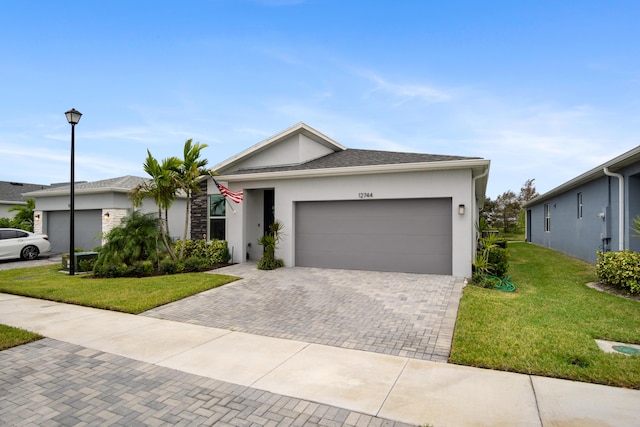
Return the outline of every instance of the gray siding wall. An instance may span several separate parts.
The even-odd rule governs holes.
[[[628,236],[628,249],[635,251],[640,252],[640,238],[632,236],[637,233],[630,229],[633,227],[633,219],[639,215],[640,215],[640,164],[636,164],[625,169],[625,176],[627,176],[625,191],[627,202],[626,207],[626,218],[628,218],[625,225],[625,236]]]
[[[618,179],[609,177],[603,177],[541,202],[529,208],[531,221],[528,225],[532,243],[560,251],[569,255],[591,262],[596,262],[596,251],[603,249],[602,234],[607,234],[611,238],[608,248],[614,250],[618,249]],[[547,202],[550,206],[550,232],[545,232],[545,217],[544,206]],[[583,208],[582,219],[578,218],[578,193],[582,193]],[[602,212],[609,206],[607,218],[604,222],[598,215]]]

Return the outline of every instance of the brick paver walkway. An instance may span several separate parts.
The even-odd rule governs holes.
[[[0,424],[10,426],[78,426],[113,425],[133,427],[140,426],[303,426],[384,426],[401,427],[405,424],[347,410],[210,379],[121,357],[50,339],[45,339],[0,352]]]
[[[447,361],[450,351],[457,310],[464,279],[448,276],[308,268],[298,267],[264,271],[257,270],[255,264],[247,263],[223,268],[214,272],[240,276],[245,279],[143,313],[148,316],[279,338],[290,339],[339,347],[434,361]]]

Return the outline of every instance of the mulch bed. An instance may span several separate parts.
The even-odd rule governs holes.
[[[598,282],[591,282],[586,284],[588,287],[604,292],[621,297],[639,302],[640,302],[640,294],[633,294],[627,291],[616,286],[610,285],[606,285],[602,283]]]

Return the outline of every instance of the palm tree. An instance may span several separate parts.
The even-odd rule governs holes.
[[[16,211],[14,218],[10,220],[10,226],[14,228],[19,228],[33,233],[33,212],[35,208],[35,199],[28,199],[25,205],[15,205],[9,208],[8,212]]]
[[[179,180],[177,175],[183,161],[175,157],[164,158],[161,164],[152,155],[148,149],[147,151],[148,155],[143,167],[146,173],[152,176],[150,180],[134,188],[130,194],[135,206],[139,207],[145,197],[151,197],[155,202],[158,208],[159,228],[163,243],[172,259],[177,259],[171,246],[168,241],[167,234],[169,234],[168,211],[176,197],[179,187],[180,189]],[[163,219],[163,209],[165,214]]]
[[[207,147],[207,144],[202,144],[198,142],[192,145],[192,139],[188,139],[184,144],[183,157],[182,163],[178,173],[180,182],[180,187],[185,193],[187,198],[185,222],[183,234],[183,242],[187,239],[188,226],[190,217],[191,197],[193,193],[197,193],[201,191],[198,186],[199,178],[208,173],[205,167],[208,163],[208,159],[200,159],[201,150]],[[182,245],[180,250],[179,259],[183,258],[185,245]]]

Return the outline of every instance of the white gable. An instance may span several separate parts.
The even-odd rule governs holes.
[[[300,123],[272,137],[211,168],[218,173],[223,174],[228,171],[240,169],[294,165],[301,164],[324,156],[333,152],[347,149],[335,141],[303,123]]]

